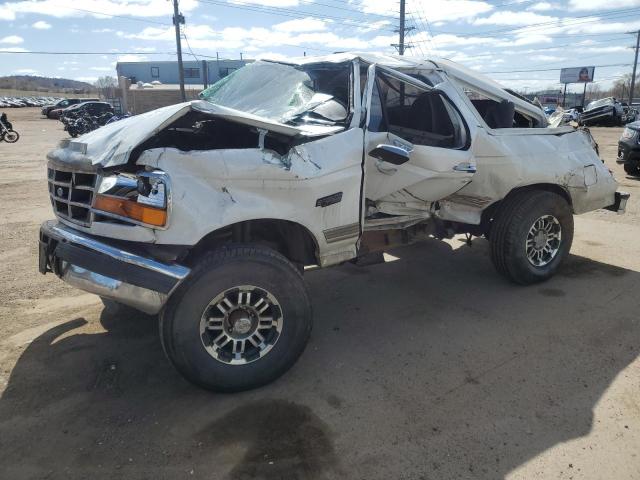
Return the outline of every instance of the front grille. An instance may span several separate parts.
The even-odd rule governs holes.
[[[90,173],[78,172],[48,167],[48,188],[51,201],[54,212],[57,216],[83,226],[90,226],[91,222],[91,209],[96,183],[96,174]]]

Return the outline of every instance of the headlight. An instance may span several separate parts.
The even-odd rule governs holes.
[[[628,127],[627,127],[623,130],[622,137],[622,138],[627,139],[632,139],[635,134],[635,130],[632,129]]]
[[[163,227],[167,225],[169,205],[169,178],[164,172],[157,170],[150,172],[141,172],[134,176],[122,174],[103,177],[94,202],[93,209],[97,212],[118,218],[132,220],[136,223],[157,227]]]

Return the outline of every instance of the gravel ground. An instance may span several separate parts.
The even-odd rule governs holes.
[[[53,276],[37,273],[37,234],[40,222],[52,217],[46,191],[45,155],[64,134],[60,123],[39,118],[37,109],[9,110],[8,114],[23,138],[15,145],[0,144],[0,404],[0,478],[265,479],[640,479],[640,300],[640,181],[626,176],[614,161],[621,128],[593,128],[603,158],[632,198],[626,216],[600,211],[577,217],[573,253],[558,276],[543,285],[514,287],[493,272],[485,240],[476,240],[470,249],[459,238],[396,249],[386,263],[367,267],[345,266],[308,273],[307,280],[314,304],[315,326],[310,344],[296,366],[281,379],[262,389],[235,395],[215,395],[185,383],[164,358],[157,336],[157,319],[139,314],[121,314],[105,309],[96,297],[67,287]]]

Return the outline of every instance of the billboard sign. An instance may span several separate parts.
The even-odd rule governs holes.
[[[593,82],[595,66],[587,66],[585,67],[579,67],[565,68],[561,69],[560,78],[560,83],[566,84],[571,83],[584,83]]]

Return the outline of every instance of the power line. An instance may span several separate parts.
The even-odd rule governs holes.
[[[489,74],[515,73],[540,72],[553,71],[557,71],[562,69],[562,67],[558,67],[559,68],[537,69],[510,70],[508,71],[481,71],[478,73]],[[611,64],[594,65],[592,66],[602,68],[609,67],[628,66],[633,65],[628,63],[626,64]]]
[[[356,13],[362,15],[369,15],[394,20],[395,22],[396,17],[388,15],[379,14],[371,12],[366,12],[362,10],[331,5],[315,1],[309,1],[304,3],[308,4],[322,6],[339,10],[347,11]]]
[[[607,17],[628,16],[625,14],[640,10],[640,7],[625,9],[620,9],[606,13],[601,14],[598,18],[593,18],[593,15],[587,15],[572,17],[575,21],[564,21],[560,19],[548,22],[535,23],[527,26],[523,26],[514,28],[498,29],[466,34],[457,32],[447,31],[436,31],[436,33],[451,34],[461,37],[488,36],[490,37],[511,32],[526,33],[530,33],[544,27],[555,28],[569,27],[580,24],[597,22],[601,21],[601,17]],[[554,27],[553,24],[559,24]],[[587,19],[582,21],[579,19]]]
[[[132,52],[85,52],[71,51],[67,52],[55,51],[25,51],[15,50],[17,51],[0,50],[0,54],[23,54],[46,55],[117,55],[115,56],[122,55],[175,55],[175,52],[142,52],[138,51]]]
[[[96,11],[71,7],[62,7],[65,9],[83,12],[89,13],[97,15],[104,16],[112,18],[117,18],[146,23],[167,26],[171,26],[171,24],[163,22],[158,21],[150,20],[144,18],[112,14],[108,14]]]
[[[203,3],[230,8],[252,11],[270,15],[293,18],[299,19],[309,17],[324,20],[328,19],[333,20],[337,23],[350,27],[369,27],[369,24],[353,19],[332,15],[319,14],[312,12],[288,9],[278,7],[256,6],[241,4],[232,4],[221,1],[211,0],[195,0],[199,3]]]

